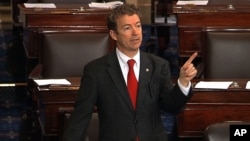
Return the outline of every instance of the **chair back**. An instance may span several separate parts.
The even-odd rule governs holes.
[[[78,77],[82,76],[83,71],[83,67],[89,62],[106,54],[110,51],[111,45],[109,35],[107,32],[92,32],[94,33],[88,32],[73,32],[70,31],[66,32],[47,32],[43,33],[43,44],[40,48],[40,55],[39,59],[40,59],[39,63],[43,65],[42,76],[44,78],[57,78],[74,77]]]
[[[221,29],[217,30],[209,30],[205,32],[205,47],[203,52],[205,52],[204,57],[205,61],[204,66],[205,66],[204,73],[204,78],[213,79],[222,79],[245,78],[250,78],[250,61],[249,63],[250,57],[250,30],[244,29],[224,30]]]
[[[224,121],[226,122],[214,123],[210,125],[205,129],[204,140],[207,141],[230,141],[230,125],[250,125],[250,122],[246,121]]]

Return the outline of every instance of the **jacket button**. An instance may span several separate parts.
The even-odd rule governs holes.
[[[137,124],[138,122],[138,120],[134,120],[134,123]]]

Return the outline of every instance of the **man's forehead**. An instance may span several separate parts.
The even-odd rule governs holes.
[[[134,14],[135,15],[125,15],[121,16],[118,18],[117,19],[117,24],[127,24],[140,23],[140,19],[138,15]]]

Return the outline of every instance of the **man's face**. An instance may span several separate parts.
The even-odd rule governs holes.
[[[113,30],[110,32],[113,39],[117,41],[117,46],[121,51],[127,53],[125,52],[137,51],[140,46],[141,46],[142,38],[142,28],[139,16],[135,14],[131,16],[127,15],[125,15],[117,19],[117,32],[113,31]]]

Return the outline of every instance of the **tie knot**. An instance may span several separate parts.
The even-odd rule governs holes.
[[[134,64],[135,64],[135,60],[133,59],[129,59],[131,60],[127,60],[129,61],[127,62],[129,66],[129,68],[133,68]]]

